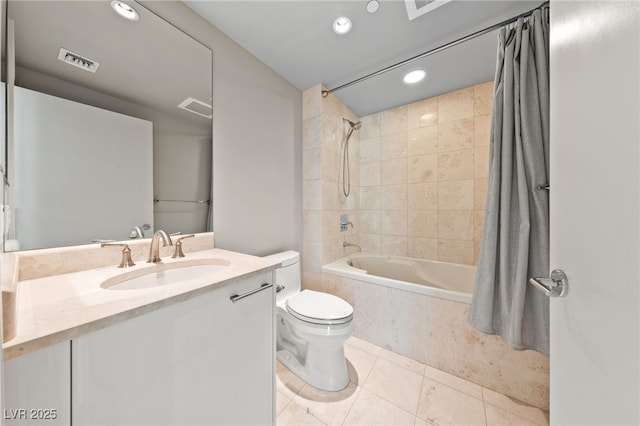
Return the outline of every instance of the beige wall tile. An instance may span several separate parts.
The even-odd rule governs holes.
[[[405,236],[399,236],[381,235],[380,239],[381,243],[381,247],[380,254],[399,256],[408,256],[408,238]]]
[[[380,207],[380,186],[366,186],[368,187],[361,186],[360,191],[360,209],[365,210],[378,210]]]
[[[423,155],[408,158],[408,183],[414,183],[434,181],[437,179],[438,173],[438,154],[430,154],[428,155]]]
[[[376,186],[380,185],[380,162],[373,162],[371,163],[365,163],[360,165],[360,187]]]
[[[380,210],[380,231],[382,235],[407,236],[407,210]]]
[[[430,126],[438,123],[438,101],[437,97],[433,97],[413,103],[408,105],[408,129],[414,129],[416,128]]]
[[[323,184],[322,180],[305,180],[303,183],[303,210],[322,210],[323,193],[322,190]]]
[[[380,156],[381,160],[403,158],[407,156],[408,144],[408,140],[407,131],[403,131],[397,133],[386,135],[381,137],[380,152]]]
[[[387,135],[400,132],[407,130],[407,117],[408,107],[405,105],[393,109],[380,112],[380,122],[381,136]]]
[[[440,152],[453,151],[473,148],[474,126],[474,121],[472,117],[465,119],[444,123],[438,125],[438,151]]]
[[[312,117],[316,117],[320,115],[321,111],[320,106],[322,98],[321,94],[322,86],[320,85],[316,85],[304,91],[302,95],[303,107],[302,115],[304,120]]]
[[[408,150],[407,152],[408,156],[415,156],[429,154],[433,154],[438,152],[438,128],[437,124],[432,126],[424,127],[408,130]]]
[[[474,188],[472,179],[462,180],[438,182],[438,208],[441,210],[472,210],[474,207]]]
[[[310,118],[303,121],[303,150],[317,148],[321,147],[322,143],[322,136],[321,132],[322,128],[322,121],[320,117],[316,117]]]
[[[341,189],[339,189],[337,182],[325,182],[322,186],[322,210],[338,210],[342,208],[340,199]]]
[[[474,241],[454,240],[438,238],[438,260],[448,262],[471,265],[474,264]]]
[[[409,237],[408,244],[408,256],[410,257],[422,259],[437,260],[438,256],[438,240],[434,238]]]
[[[322,179],[322,154],[320,148],[316,148],[314,149],[303,150],[302,158],[303,160],[302,168],[303,172],[303,180]]]
[[[337,182],[340,178],[341,165],[340,160],[340,156],[336,153],[330,150],[323,148],[321,152],[322,156],[318,163],[322,170],[322,178],[328,181]],[[352,168],[351,171],[352,181],[356,174]]]
[[[397,158],[399,159],[383,160],[379,163],[381,168],[380,174],[381,184],[407,184],[407,162],[406,158]]]
[[[490,146],[490,134],[491,130],[492,116],[490,114],[486,115],[474,116],[474,146],[477,147]]]
[[[360,243],[362,250],[362,252],[367,253],[376,254],[380,253],[380,241],[381,237],[379,233],[374,234],[370,234],[360,233]]]
[[[383,209],[406,210],[408,205],[407,198],[407,193],[408,189],[406,184],[397,184],[393,185],[380,185],[380,205]]]
[[[474,178],[489,178],[489,151],[488,147],[474,148]]]
[[[445,180],[470,179],[474,177],[474,152],[471,148],[467,150],[463,150],[440,153],[438,155],[438,180]]]
[[[323,213],[320,211],[316,211],[308,210],[303,212],[303,240],[310,241],[321,241],[322,235],[322,221]]]
[[[319,274],[321,272],[322,260],[322,242],[314,241],[303,241],[303,245],[302,258],[303,269],[310,272]]]
[[[359,163],[366,163],[380,161],[380,137],[373,137],[375,138],[363,139],[361,140],[359,150]]]
[[[482,211],[483,215],[486,208],[486,203],[488,191],[488,179],[474,179],[474,209]]]
[[[407,197],[408,207],[409,210],[438,210],[438,182],[427,182],[425,183],[412,183],[408,184],[408,193]]]
[[[380,126],[380,113],[376,113],[361,118],[362,126],[360,130],[360,136],[363,140],[382,136],[381,135]]]
[[[419,237],[438,238],[438,218],[439,212],[436,210],[410,210],[408,213],[408,237]]]
[[[468,88],[438,96],[438,123],[444,123],[458,120],[466,118],[472,118],[474,115],[474,88]]]
[[[492,114],[493,101],[494,81],[489,82],[474,86],[474,107],[475,115]]]
[[[474,210],[440,210],[438,216],[438,238],[443,239],[473,240],[474,236]]]
[[[486,212],[482,211],[476,210],[474,213],[474,240],[478,242],[482,241],[482,235],[484,223],[485,213]]]
[[[324,116],[323,114],[321,123],[322,129],[322,147],[330,150],[337,153],[340,151],[340,146],[342,139],[342,134],[341,129],[338,125],[338,118],[331,116]]]
[[[359,229],[361,233],[370,234],[380,234],[380,210],[362,210],[360,213],[360,222]]]

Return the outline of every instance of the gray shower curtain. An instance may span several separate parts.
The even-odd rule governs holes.
[[[535,188],[548,183],[549,171],[549,27],[548,7],[536,11],[530,16],[500,30],[497,61],[491,134],[489,187],[481,248],[470,315],[470,323],[481,332],[501,335],[512,349],[532,349],[549,354],[549,299],[528,284],[528,277],[545,277],[549,275],[549,212],[548,191]]]

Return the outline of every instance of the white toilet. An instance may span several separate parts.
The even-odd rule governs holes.
[[[282,262],[282,266],[275,271],[276,296],[277,358],[296,375],[314,387],[328,391],[337,391],[345,388],[349,383],[349,379],[344,351],[344,343],[353,333],[353,307],[341,298],[330,294],[309,290],[301,290],[300,254],[294,251],[287,251],[266,257]]]

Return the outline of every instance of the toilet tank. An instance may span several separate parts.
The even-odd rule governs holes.
[[[284,286],[284,289],[276,294],[276,301],[284,300],[290,296],[301,291],[301,281],[300,258],[300,254],[295,251],[286,251],[270,255],[265,257],[282,263],[281,267],[275,269],[275,284],[278,286]]]

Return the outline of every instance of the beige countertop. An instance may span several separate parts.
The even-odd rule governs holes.
[[[269,259],[214,248],[187,253],[187,257],[182,259],[163,258],[160,267],[170,267],[179,262],[190,264],[206,263],[211,259],[220,259],[228,262],[228,266],[183,282],[150,288],[119,290],[100,287],[102,283],[121,274],[138,275],[159,267],[154,264],[138,261],[134,267],[119,268],[115,265],[28,279],[20,278],[16,284],[15,336],[3,344],[4,361],[56,344],[177,302],[182,301],[262,272],[272,269],[280,263]]]

